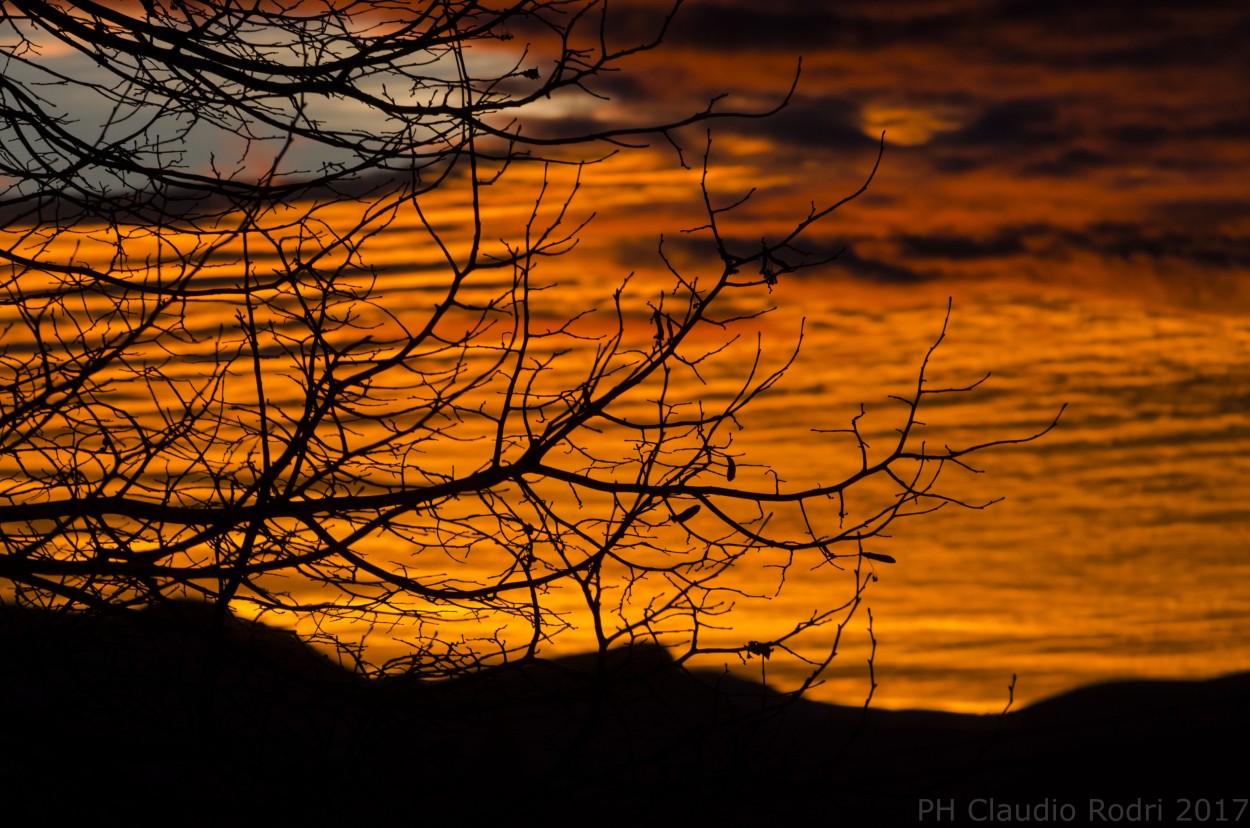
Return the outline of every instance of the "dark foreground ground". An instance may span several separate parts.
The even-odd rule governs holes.
[[[655,648],[613,655],[605,678],[597,678],[593,659],[570,659],[499,671],[432,690],[398,680],[372,684],[353,679],[285,633],[232,622],[226,636],[211,636],[202,614],[149,616],[141,623],[32,616],[0,611],[0,694],[4,746],[0,754],[0,824],[64,823],[71,818],[134,824],[493,824],[597,825],[672,824],[954,825],[1020,823],[1170,824],[1180,820],[1250,824],[1250,676],[1243,674],[1205,682],[1134,682],[1087,688],[1001,716],[862,710],[799,701],[788,705],[758,686],[725,676],[682,672]]]

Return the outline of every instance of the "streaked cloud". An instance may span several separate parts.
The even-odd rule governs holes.
[[[1114,0],[1009,3],[973,0],[886,4],[857,0],[824,6],[787,0],[767,4],[693,1],[682,6],[662,47],[639,61],[633,83],[613,81],[614,105],[624,111],[658,101],[696,106],[712,95],[729,91],[725,105],[765,110],[789,87],[801,56],[799,88],[785,110],[768,119],[713,123],[721,147],[737,146],[770,185],[757,193],[748,218],[766,225],[802,205],[853,189],[875,156],[876,136],[884,129],[888,146],[881,170],[868,195],[821,232],[819,244],[847,248],[835,266],[866,280],[1019,278],[1024,269],[1048,283],[1090,286],[1102,261],[1109,290],[1119,290],[1125,260],[1184,262],[1173,278],[1192,279],[1195,267],[1250,281],[1244,248],[1236,239],[1248,225],[1237,181],[1250,180],[1250,52],[1250,5],[1216,0],[1184,4]],[[616,33],[623,38],[653,30],[655,7],[633,3]],[[1217,234],[1195,216],[1214,217],[1222,228]],[[745,187],[751,175],[734,176]]]

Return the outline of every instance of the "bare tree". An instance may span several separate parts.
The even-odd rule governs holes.
[[[668,259],[668,289],[648,295],[621,279],[571,313],[550,290],[544,263],[571,250],[583,226],[572,214],[579,173],[605,154],[658,138],[679,149],[680,128],[735,114],[719,98],[670,121],[608,124],[562,133],[536,119],[547,101],[597,100],[591,81],[662,41],[668,18],[646,40],[615,47],[608,10],[594,0],[432,0],[422,3],[149,1],[134,5],[7,0],[0,25],[0,164],[4,338],[0,350],[0,572],[6,601],[51,606],[140,607],[187,596],[311,617],[367,669],[406,668],[423,677],[456,675],[488,661],[536,654],[549,638],[572,626],[589,626],[601,654],[617,644],[654,639],[686,657],[711,652],[767,657],[780,650],[805,658],[815,676],[836,650],[837,636],[824,635],[816,657],[799,642],[846,623],[884,554],[863,548],[896,520],[959,501],[936,488],[943,469],[995,444],[933,447],[915,435],[926,401],[967,389],[927,387],[924,363],[889,450],[871,452],[856,420],[829,442],[859,455],[858,469],[839,482],[792,490],[768,479],[766,465],[733,450],[730,428],[742,410],[781,379],[756,343],[744,363],[735,337],[762,311],[777,279],[827,262],[801,252],[803,235],[859,193],[797,214],[791,232],[741,251],[720,227],[745,198],[722,204],[704,176],[705,223],[692,231],[714,254],[694,275]],[[783,572],[827,562],[853,573],[850,588],[824,611],[790,621],[768,640],[709,641],[706,635],[743,589],[727,575],[765,551]],[[374,664],[345,630],[399,631],[411,650],[386,664]],[[729,354],[742,369],[737,393],[725,400],[696,395],[700,374]],[[514,220],[492,218],[492,194],[520,182],[534,187],[530,211]],[[398,290],[381,260],[398,243],[418,277]],[[769,518],[783,507],[803,516],[798,534],[778,530]]]

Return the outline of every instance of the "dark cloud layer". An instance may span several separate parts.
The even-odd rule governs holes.
[[[1014,61],[1054,62],[1066,66],[1114,67],[1146,67],[1189,62],[1207,63],[1229,57],[1245,66],[1244,45],[1250,36],[1245,4],[1239,0],[1199,0],[1182,4],[1167,0],[950,0],[920,3],[847,2],[819,4],[804,1],[759,3],[748,0],[688,2],[677,15],[669,41],[675,45],[712,51],[739,50],[797,53],[831,50],[870,52],[897,47],[944,44],[954,55],[968,49],[997,52]],[[620,20],[620,24],[654,32],[654,25],[643,25],[653,14],[639,11]]]
[[[1058,113],[1061,105],[1052,100],[1026,98],[992,104],[985,107],[973,121],[964,127],[941,136],[932,143],[937,146],[1012,148],[1033,147],[1050,147],[1063,143],[1068,136],[1060,125]]]
[[[867,134],[861,126],[860,106],[855,102],[839,96],[819,96],[799,95],[783,109],[771,117],[728,124],[727,129],[738,135],[766,137],[783,146],[809,147],[828,150],[875,147],[879,140]]]
[[[1024,254],[1028,249],[1023,240],[1027,230],[1007,229],[999,232],[988,238],[948,235],[902,235],[897,238],[902,254],[909,258],[964,260],[983,260]]]
[[[838,258],[837,263],[839,268],[862,280],[880,284],[899,285],[913,284],[936,278],[937,273],[923,271],[892,260],[886,260],[858,254],[853,246],[847,246]]]
[[[1103,222],[1064,234],[1064,239],[1070,246],[1125,260],[1143,258],[1156,261],[1171,260],[1183,261],[1203,269],[1234,270],[1250,270],[1250,238],[1194,229],[1182,230],[1136,223]]]
[[[868,194],[822,230],[821,251],[842,250],[835,267],[863,280],[893,284],[960,278],[1023,277],[1088,286],[1102,267],[1114,291],[1132,266],[1154,267],[1159,278],[1182,280],[1204,271],[1250,280],[1250,212],[1243,191],[1250,167],[1250,3],[1235,0],[929,0],[925,2],[857,0],[820,4],[802,0],[690,0],[682,5],[660,47],[634,68],[606,78],[600,86],[620,113],[656,111],[656,106],[698,108],[718,93],[731,93],[722,105],[756,113],[771,108],[789,87],[801,55],[803,76],[787,107],[770,118],[714,122],[721,163],[752,164],[772,195],[754,214],[764,226],[795,208],[856,186],[873,161],[879,134],[886,132],[886,155]],[[638,1],[611,10],[613,39],[622,43],[654,37],[665,6]],[[755,184],[749,171],[736,186],[744,192]]]

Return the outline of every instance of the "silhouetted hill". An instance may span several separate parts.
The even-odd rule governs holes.
[[[824,824],[967,824],[997,807],[1071,808],[1083,823],[1093,799],[1113,805],[1155,805],[1145,822],[1171,822],[1178,814],[1177,797],[1233,800],[1247,795],[1244,765],[1237,757],[1250,733],[1250,675],[1201,682],[1133,682],[1083,689],[1003,716],[869,710],[786,700],[757,684],[722,674],[683,671],[659,648],[515,665],[432,687],[397,678],[372,683],[353,677],[288,633],[230,618],[219,630],[205,609],[176,604],[132,617],[57,616],[0,610],[0,692],[7,738],[0,773],[5,812],[18,822],[107,816],[133,824],[185,823],[401,820],[406,825],[450,818],[513,818],[550,824],[617,825],[715,818],[724,823],[812,819]]]

